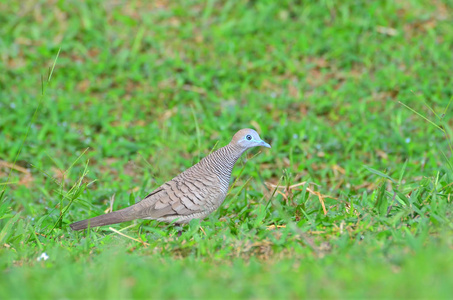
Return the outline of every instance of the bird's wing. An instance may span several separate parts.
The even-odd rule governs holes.
[[[164,184],[158,189],[154,191],[142,200],[133,206],[136,213],[141,218],[154,219],[168,217],[174,217],[190,215],[213,210],[221,192],[217,176],[209,176],[209,178],[200,179],[187,177],[183,178],[177,177],[170,181]]]

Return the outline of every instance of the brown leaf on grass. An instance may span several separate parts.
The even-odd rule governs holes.
[[[383,101],[385,102],[389,100],[395,100],[399,93],[399,90],[397,89],[392,89],[390,90],[377,92],[373,92],[372,95],[373,100],[378,101]],[[398,67],[402,70],[406,69],[406,66],[402,65]]]
[[[193,92],[201,95],[205,95],[206,94],[206,90],[203,88],[187,84],[185,84],[182,88],[183,90]]]
[[[136,186],[128,190],[128,192],[129,194],[138,192],[139,190],[140,192],[140,187]]]
[[[436,27],[438,22],[436,19],[432,18],[425,20],[417,21],[405,26],[405,29],[407,29],[410,31],[416,31],[424,33]]]
[[[328,168],[328,165],[324,163],[312,163],[311,166],[312,169],[316,171],[321,170]]]
[[[340,167],[340,166],[336,164],[332,166],[333,171],[334,169],[334,174],[337,175],[337,171],[338,172],[344,175],[346,173],[344,168]]]
[[[176,106],[170,109],[167,109],[159,118],[159,122],[162,123],[168,120],[169,119],[178,112],[178,108]]]
[[[10,69],[16,69],[21,68],[26,66],[26,60],[21,56],[19,56],[15,58],[11,58],[7,59],[7,64]]]
[[[381,26],[377,26],[376,31],[379,33],[390,36],[394,36],[398,35],[398,31],[394,28]]]
[[[0,161],[0,168],[14,170],[20,173],[22,173],[22,175],[19,180],[16,184],[23,185],[27,187],[31,186],[30,185],[34,180],[33,176],[31,174],[30,170],[27,169],[17,165],[4,161]],[[8,171],[4,174],[9,173]]]
[[[90,81],[87,79],[85,79],[81,81],[77,84],[77,89],[81,92],[86,92],[90,86]]]
[[[88,53],[88,56],[92,58],[96,58],[99,54],[101,52],[100,49],[95,48],[91,48],[93,49],[88,50],[87,55]]]
[[[388,159],[388,154],[381,150],[378,149],[376,150],[375,151],[378,157],[385,159]]]
[[[265,228],[268,230],[272,230],[280,228],[286,228],[286,225],[270,225]]]
[[[377,188],[377,185],[375,183],[371,182],[365,182],[359,185],[355,186],[354,185],[354,190],[360,190],[358,189],[366,188],[368,190],[373,190]]]
[[[146,121],[142,119],[138,119],[138,120],[133,121],[132,126],[137,127],[146,127],[148,125]]]

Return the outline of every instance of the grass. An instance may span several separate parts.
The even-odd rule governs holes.
[[[303,2],[291,1],[190,1],[178,3],[130,1],[116,3],[91,1],[77,2],[26,1],[0,4],[0,168],[0,298],[6,298],[301,298],[451,298],[453,257],[451,118],[452,4],[447,1],[368,2],[351,0],[339,5],[330,1]],[[178,239],[177,228],[154,221],[141,220],[80,232],[70,231],[69,223],[130,205],[213,150],[226,144],[237,129],[255,127],[273,149],[249,152],[233,171],[235,182],[223,206],[206,220],[190,222]],[[45,252],[49,259],[38,260]]]

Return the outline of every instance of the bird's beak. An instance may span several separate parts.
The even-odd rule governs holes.
[[[263,146],[269,148],[271,148],[271,146],[267,143],[262,140],[261,140],[259,144],[259,146]]]

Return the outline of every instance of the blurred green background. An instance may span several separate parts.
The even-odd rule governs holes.
[[[2,266],[0,296],[20,298],[117,298],[128,297],[193,298],[398,297],[451,297],[453,254],[451,187],[451,116],[453,44],[452,1],[138,1],[0,1],[0,196],[0,262]],[[176,238],[177,228],[153,221],[137,221],[113,226],[135,241],[104,228],[82,233],[71,232],[68,223],[101,214],[112,205],[114,210],[128,206],[229,140],[239,128],[255,128],[273,149],[251,150],[232,172],[236,181],[222,208],[205,221],[191,223],[180,238]],[[289,187],[305,181],[312,182],[315,193],[305,192],[305,186]],[[273,195],[271,184],[285,186]],[[50,259],[36,261],[44,251]],[[325,215],[318,195],[324,195]]]

